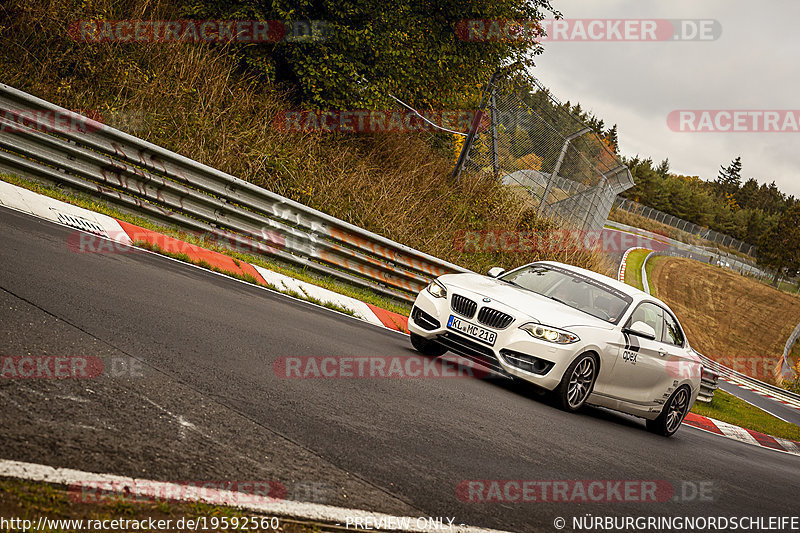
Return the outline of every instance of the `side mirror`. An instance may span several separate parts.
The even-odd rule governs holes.
[[[500,276],[504,273],[505,273],[505,269],[504,269],[500,267],[493,267],[488,270],[487,274],[489,277],[496,278]]]
[[[623,328],[623,332],[633,335],[645,338],[652,340],[655,340],[655,330],[649,325],[641,321],[637,321],[632,324],[629,328]]]

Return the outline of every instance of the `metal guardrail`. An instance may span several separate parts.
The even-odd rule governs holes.
[[[704,367],[712,371],[719,373],[721,378],[736,383],[749,387],[795,407],[800,409],[800,395],[779,387],[756,379],[741,373],[723,365],[703,355],[699,354],[703,361]]]
[[[238,248],[266,255],[408,302],[436,276],[468,270],[375,234],[220,171],[77,114],[4,84],[0,84],[0,172],[20,175],[101,198],[123,210],[189,231],[210,235]],[[52,116],[73,118],[69,122],[83,127],[53,127]]]
[[[701,380],[700,391],[696,400],[706,403],[710,403],[713,399],[714,393],[718,387],[719,374],[703,366]]]

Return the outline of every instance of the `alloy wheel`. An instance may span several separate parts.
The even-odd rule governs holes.
[[[567,397],[570,407],[575,408],[579,407],[585,400],[588,395],[594,379],[595,371],[595,365],[594,361],[591,357],[587,357],[575,367],[570,378]]]

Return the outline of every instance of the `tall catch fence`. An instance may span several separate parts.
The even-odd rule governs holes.
[[[487,173],[493,175],[511,189],[539,215],[557,218],[566,226],[580,230],[600,230],[606,221],[616,196],[634,185],[630,172],[609,145],[536,80],[531,84],[507,80],[496,74],[488,84],[481,109],[490,119],[475,125],[466,139],[454,173],[456,177],[466,173]]]
[[[614,207],[670,226],[703,239],[738,251],[752,256],[756,255],[756,246],[747,243],[736,239],[729,235],[723,234],[709,228],[697,225],[693,223],[631,200],[619,197],[616,201]]]

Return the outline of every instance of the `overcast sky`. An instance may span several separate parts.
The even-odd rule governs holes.
[[[775,181],[784,192],[800,197],[800,133],[766,133],[720,132],[692,133],[671,131],[666,118],[673,110],[800,110],[800,0],[769,0],[759,3],[736,0],[552,0],[552,4],[567,18],[715,19],[723,29],[718,39],[710,41],[618,42],[585,42],[553,41],[545,43],[545,52],[536,58],[535,75],[562,101],[578,102],[609,125],[618,124],[621,153],[627,157],[639,154],[650,157],[656,162],[668,157],[673,172],[714,179],[721,165],[727,165],[737,154],[742,156],[743,178],[754,177],[760,182]]]

